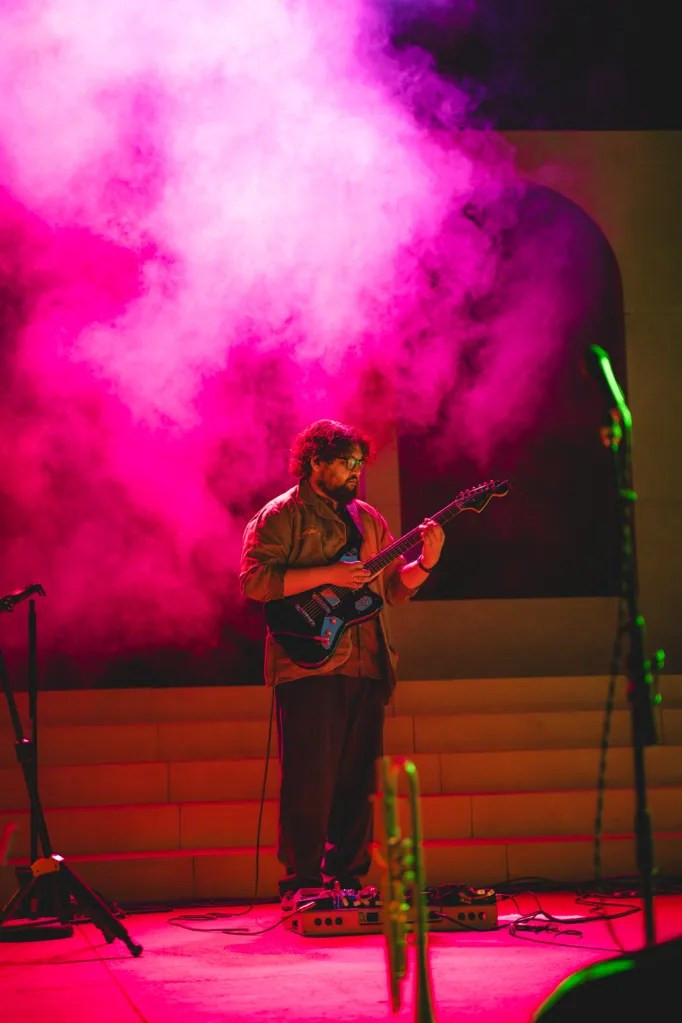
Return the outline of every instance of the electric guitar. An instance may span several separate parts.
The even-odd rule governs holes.
[[[325,584],[291,596],[267,602],[265,606],[265,617],[268,631],[295,663],[302,667],[319,668],[331,658],[345,630],[378,614],[383,605],[383,599],[367,585],[355,590],[330,584]],[[470,510],[480,513],[493,497],[504,497],[510,490],[509,481],[491,481],[461,492],[454,501],[430,517],[442,526],[463,511]],[[395,541],[364,564],[373,579],[397,558],[419,542],[421,535],[418,526]],[[359,553],[356,547],[344,547],[335,560],[359,561]]]

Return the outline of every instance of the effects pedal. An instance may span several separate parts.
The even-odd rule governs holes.
[[[294,896],[292,911],[284,918],[284,925],[294,932],[308,936],[375,934],[384,931],[384,912],[380,893],[373,885],[357,891],[350,889],[300,889]],[[443,886],[449,890],[425,889],[427,931],[478,931],[495,929],[497,925],[497,902],[493,889],[476,889],[465,886]],[[414,931],[416,918],[415,909],[409,909],[405,925],[408,932]]]

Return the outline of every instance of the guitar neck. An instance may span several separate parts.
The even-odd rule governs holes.
[[[415,527],[365,563],[365,567],[374,576],[383,570],[394,560],[418,543],[421,537],[419,528]],[[430,517],[442,526],[451,520],[466,507],[464,498],[458,497],[448,505]]]

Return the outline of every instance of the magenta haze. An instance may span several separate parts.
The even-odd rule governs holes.
[[[396,407],[413,422],[432,422],[440,398],[458,378],[458,347],[472,334],[468,309],[494,285],[499,230],[514,223],[517,181],[512,147],[491,132],[466,128],[468,97],[435,76],[424,53],[391,54],[379,16],[370,4],[282,0],[87,3],[83,0],[31,0],[3,5],[0,56],[0,211],[3,243],[2,284],[11,299],[3,350],[11,353],[11,394],[3,400],[3,483],[11,498],[2,574],[4,590],[39,581],[51,599],[41,618],[44,642],[103,649],[167,639],[210,642],[234,579],[242,529],[258,488],[286,463],[286,445],[300,425],[320,416],[348,417],[380,435]],[[562,312],[545,248],[540,266],[528,251],[511,294],[500,298],[485,327],[491,339],[485,376],[462,394],[451,425],[485,465],[503,428],[507,436],[532,413],[535,394],[562,338]]]

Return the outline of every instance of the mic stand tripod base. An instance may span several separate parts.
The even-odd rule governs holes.
[[[81,880],[66,864],[59,854],[37,859],[30,867],[32,876],[27,887],[18,889],[0,913],[0,941],[24,941],[73,936],[73,927],[66,922],[73,919],[75,905],[87,918],[98,927],[109,944],[117,938],[123,941],[134,956],[139,956],[143,950],[142,946],[132,940],[126,929],[112,914],[102,899]],[[42,897],[46,892],[49,902],[61,926],[47,923],[26,923],[6,925],[6,921],[16,916],[22,906],[29,902],[34,891]]]
[[[5,926],[0,932],[0,942],[26,942],[44,940],[68,938],[73,936],[73,926],[65,924],[60,924],[51,920],[46,920],[41,923],[16,923]]]
[[[0,941],[27,940],[46,936],[42,928],[24,924],[19,931],[16,925],[4,926],[7,920],[18,918],[26,906],[40,906],[43,895],[62,926],[73,920],[76,910],[98,927],[108,943],[119,937],[134,956],[139,956],[143,950],[141,945],[134,942],[123,925],[117,920],[103,900],[80,879],[65,863],[62,856],[53,853],[48,831],[38,791],[35,737],[36,732],[35,713],[32,738],[24,738],[4,659],[0,649],[0,676],[16,737],[15,751],[24,776],[31,808],[31,867],[26,873],[27,884],[21,884],[0,913]],[[35,630],[33,601],[31,601],[31,614],[29,620],[29,644],[31,665],[35,665]],[[73,927],[61,928],[50,933],[53,938],[73,935]],[[30,671],[29,700],[35,693],[34,670]],[[34,846],[34,833],[39,839],[43,855],[37,859],[37,842]]]

